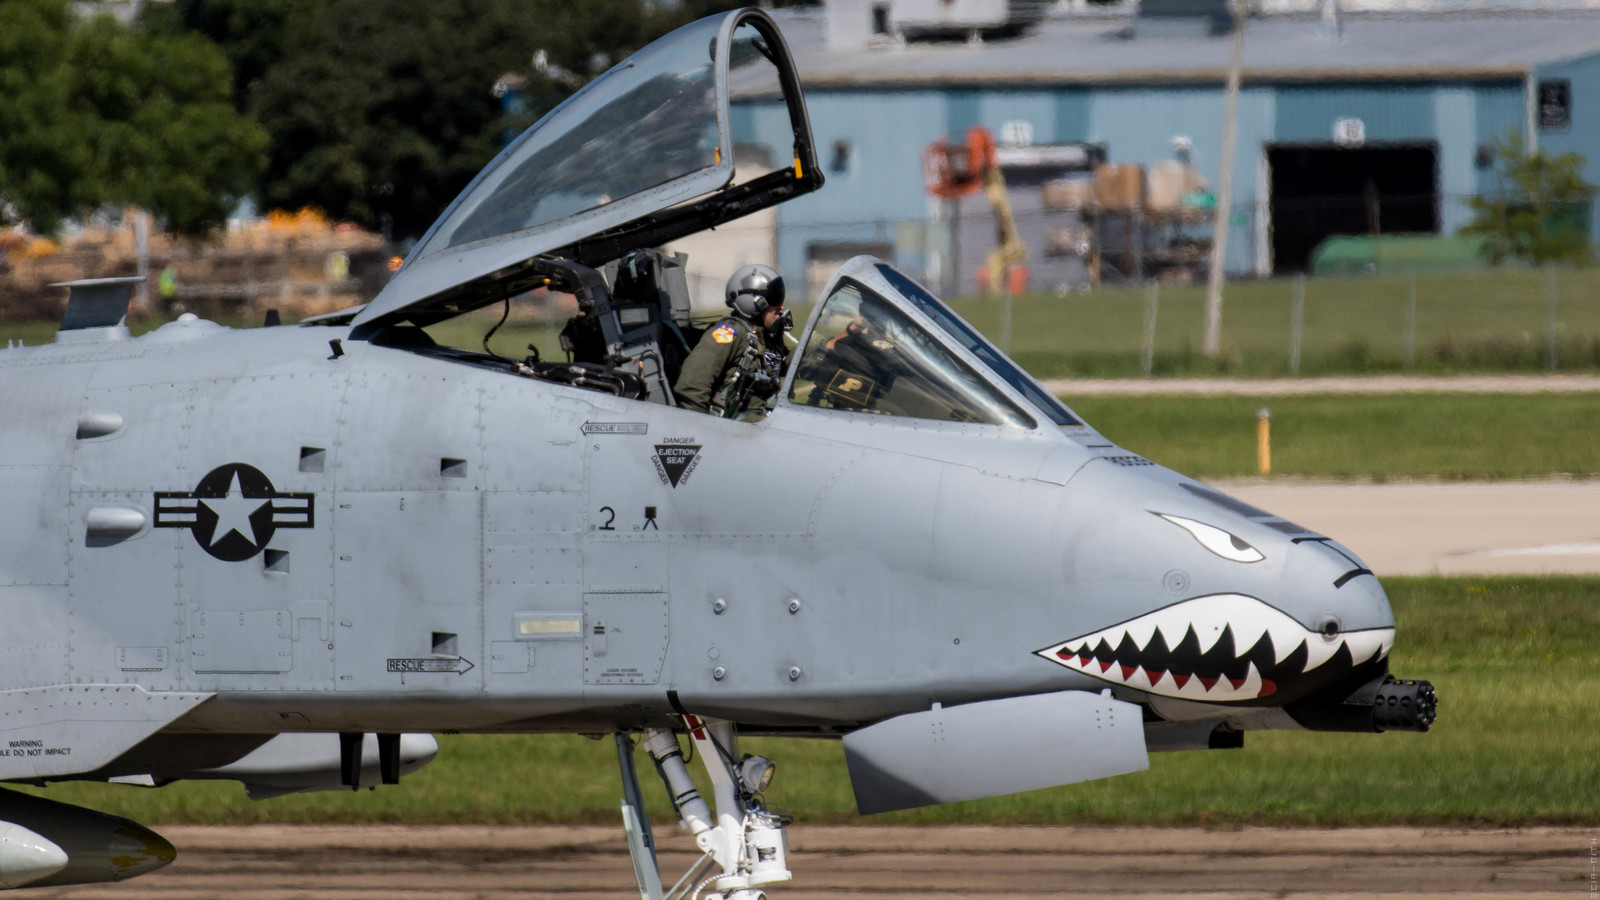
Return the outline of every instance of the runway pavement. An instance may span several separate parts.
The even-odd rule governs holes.
[[[1379,575],[1600,573],[1600,481],[1549,480],[1528,482],[1356,484],[1255,480],[1217,482],[1217,486],[1239,498],[1336,539],[1356,552]]]
[[[1326,483],[1292,479],[1220,481],[1217,486],[1251,503],[1326,534],[1355,550],[1378,575],[1581,574],[1600,573],[1600,481],[1559,480],[1489,483],[1400,483],[1378,484]],[[1600,393],[1600,376],[1581,374],[1507,374],[1491,375],[1423,376],[1391,375],[1285,379],[1059,379],[1043,382],[1047,389],[1064,397],[1168,394],[1254,396],[1421,393]]]
[[[1205,829],[1054,827],[834,827],[797,825],[791,828],[793,883],[772,889],[771,900],[820,900],[840,897],[925,898],[960,900],[1023,897],[1146,900],[1157,898],[1343,900],[1374,897],[1575,899],[1591,895],[1600,829],[1471,830],[1415,828],[1303,829]],[[264,826],[218,827],[176,826],[160,830],[181,849],[172,866],[123,884],[29,891],[26,898],[132,900],[310,900],[357,900],[507,898],[638,897],[619,826],[547,827]],[[661,834],[663,871],[671,878],[694,861],[687,836]]]

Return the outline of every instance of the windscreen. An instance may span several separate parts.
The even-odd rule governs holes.
[[[1002,354],[980,334],[924,288],[891,266],[879,263],[876,267],[886,280],[923,313],[936,323],[951,339],[971,352],[998,376],[1050,418],[1058,426],[1081,426],[1081,422],[1072,415],[1063,404]]]
[[[722,17],[710,17],[685,26],[606,72],[526,133],[447,216],[420,251],[418,257],[460,245],[538,227],[630,196],[720,163],[714,61],[715,39]]]
[[[827,300],[807,343],[791,386],[788,400],[799,405],[905,417],[1033,428],[1033,420],[891,303],[857,282],[843,278]]]

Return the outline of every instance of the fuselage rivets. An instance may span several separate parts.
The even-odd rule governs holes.
[[[727,605],[726,601],[722,598],[718,598],[713,601],[712,607],[715,614],[720,615],[725,612]]]
[[[800,610],[802,605],[800,600],[797,598],[791,598],[788,605],[788,609],[791,614],[797,614]]]
[[[796,666],[790,668],[788,672],[788,676],[791,681],[797,680],[802,676],[802,671],[800,667]]]
[[[727,673],[725,666],[717,666],[713,668],[712,673],[714,680],[720,681],[724,679]]]

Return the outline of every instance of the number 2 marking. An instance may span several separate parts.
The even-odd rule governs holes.
[[[598,511],[607,514],[608,517],[603,525],[598,526],[597,530],[606,531],[611,531],[615,530],[613,525],[616,515],[615,511],[609,506],[604,506]]]

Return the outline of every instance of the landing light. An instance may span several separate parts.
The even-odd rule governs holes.
[[[769,759],[761,756],[751,755],[744,758],[738,768],[739,779],[746,792],[753,794],[763,794],[769,786],[775,770],[775,764]]]

